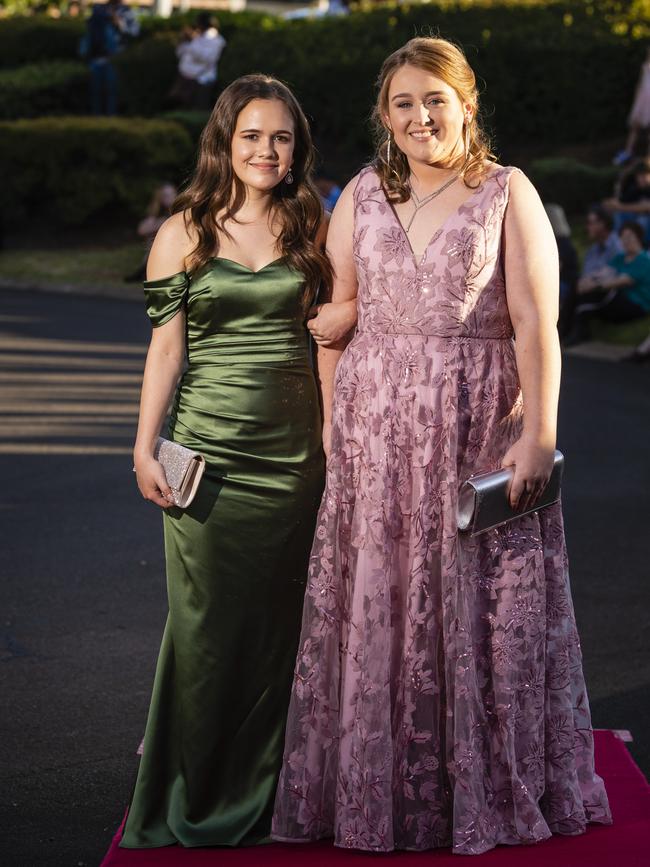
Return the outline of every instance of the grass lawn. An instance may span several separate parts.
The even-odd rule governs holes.
[[[19,284],[37,285],[43,284],[94,285],[126,286],[122,278],[136,269],[144,254],[144,245],[137,241],[110,248],[100,247],[89,247],[46,249],[20,249],[3,251],[0,257],[0,281],[7,283],[14,281]]]
[[[591,327],[591,335],[593,340],[630,346],[635,346],[642,342],[650,333],[650,315],[642,319],[622,324],[615,324],[593,321]]]

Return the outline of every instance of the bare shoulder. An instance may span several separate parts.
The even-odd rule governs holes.
[[[337,201],[331,216],[330,228],[336,230],[342,225],[346,224],[350,225],[354,214],[354,194],[359,175],[357,175],[347,183]]]
[[[157,234],[156,239],[160,238],[164,243],[190,248],[196,243],[196,234],[189,219],[189,212],[183,211],[174,214],[167,219],[161,226]]]
[[[344,187],[335,207],[338,207],[338,204],[342,202],[349,205],[353,203],[354,195],[359,181],[363,174],[363,171],[355,175]]]
[[[524,172],[516,167],[508,167],[510,171],[508,179],[509,193],[509,202],[516,207],[520,206],[524,208],[530,206],[541,205],[541,201],[538,192],[533,184]]]
[[[147,266],[147,278],[151,280],[164,278],[185,270],[186,261],[196,244],[196,236],[186,218],[185,212],[179,212],[168,218],[161,226],[157,233],[149,255]]]
[[[522,238],[528,238],[540,248],[548,242],[554,250],[556,247],[549,221],[538,191],[524,172],[517,168],[508,166],[509,173],[507,179],[507,206],[505,212],[505,221],[509,231],[515,233]]]

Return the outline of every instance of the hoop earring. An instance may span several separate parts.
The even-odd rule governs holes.
[[[290,168],[284,179],[287,184],[293,184],[294,180],[293,174],[292,173]]]

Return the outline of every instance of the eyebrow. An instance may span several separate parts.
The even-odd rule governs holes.
[[[430,91],[425,94],[425,96],[442,96],[447,95],[442,91]],[[409,93],[401,93],[395,95],[392,99],[394,100],[399,98],[410,97],[413,95]]]
[[[255,133],[262,134],[263,131],[256,129],[247,129],[243,130],[242,129],[240,134],[249,133]],[[293,131],[285,130],[279,129],[281,130],[276,130],[274,134],[278,134],[281,133],[289,135],[293,135]]]

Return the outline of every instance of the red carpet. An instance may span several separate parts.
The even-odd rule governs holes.
[[[596,731],[595,736],[596,764],[598,773],[604,778],[614,818],[613,826],[590,826],[586,834],[576,837],[554,837],[540,844],[528,847],[499,847],[475,858],[482,867],[497,865],[521,865],[523,858],[527,867],[647,867],[650,863],[650,786],[631,757],[625,745],[612,731]],[[301,844],[276,844],[238,849],[184,849],[177,846],[144,850],[119,849],[120,829],[100,867],[225,867],[349,867],[371,859],[381,860],[397,867],[415,867],[431,862],[437,864],[458,864],[460,856],[452,856],[450,849],[416,853],[400,852],[378,855],[339,849],[329,843]]]

